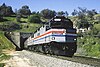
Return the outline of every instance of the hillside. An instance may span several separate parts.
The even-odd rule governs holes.
[[[0,30],[2,31],[6,31],[10,32],[8,31],[17,32],[33,32],[43,24],[35,23],[30,23],[28,22],[28,18],[21,18],[20,22],[18,22],[16,21],[16,17],[14,16],[10,16],[12,17],[6,17],[2,18],[5,20],[3,21],[1,21],[0,24]]]
[[[2,49],[6,49],[10,50],[14,49],[14,47],[12,43],[4,36],[4,32],[0,32],[0,48]]]
[[[0,62],[3,60],[9,59],[11,57],[8,55],[7,54],[13,50],[15,50],[15,46],[4,36],[4,32],[0,32]],[[1,64],[0,63],[0,65],[1,65]]]

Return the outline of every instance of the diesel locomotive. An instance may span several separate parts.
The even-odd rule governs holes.
[[[51,19],[51,20],[47,22],[41,27],[34,32],[34,34],[31,34],[33,35],[29,37],[25,42],[25,48],[26,48],[32,51],[36,51],[48,54],[49,52],[49,54],[60,55],[68,56],[72,57],[76,51],[77,49],[77,37],[76,30],[77,29],[73,28],[73,22],[69,19],[63,16],[55,16],[55,17]]]

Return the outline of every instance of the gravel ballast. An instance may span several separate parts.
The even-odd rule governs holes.
[[[34,53],[28,52],[30,55],[29,59],[30,58],[31,58],[35,61],[41,65],[45,67],[95,67],[93,66],[92,66],[84,64],[73,62],[72,61],[64,60],[56,58],[51,57],[38,54]],[[27,55],[27,51],[25,51],[26,53]]]
[[[52,57],[43,55],[28,51],[24,50],[23,51],[17,52],[16,51],[13,55],[12,53],[12,57],[9,61],[6,66],[7,67],[7,65],[11,67],[93,67],[95,66],[86,65],[88,64],[83,64],[79,63],[66,60],[64,60]]]

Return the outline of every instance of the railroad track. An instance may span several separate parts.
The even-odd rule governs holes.
[[[42,55],[43,55],[56,58],[59,59],[66,60],[74,62],[88,65],[96,67],[100,67],[100,59],[93,58],[89,57],[79,56],[68,57],[62,56],[53,55],[40,53],[41,52],[33,52],[36,53]],[[32,52],[34,51],[30,51]]]
[[[68,57],[60,56],[55,57],[58,58],[65,60],[68,60],[74,62],[85,64],[97,67],[100,67],[100,59],[91,58],[89,57],[77,56],[73,56],[72,58]]]

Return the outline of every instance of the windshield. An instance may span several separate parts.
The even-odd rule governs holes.
[[[72,28],[73,26],[72,22],[64,21],[53,21],[55,22],[50,22],[51,29],[52,28]]]

